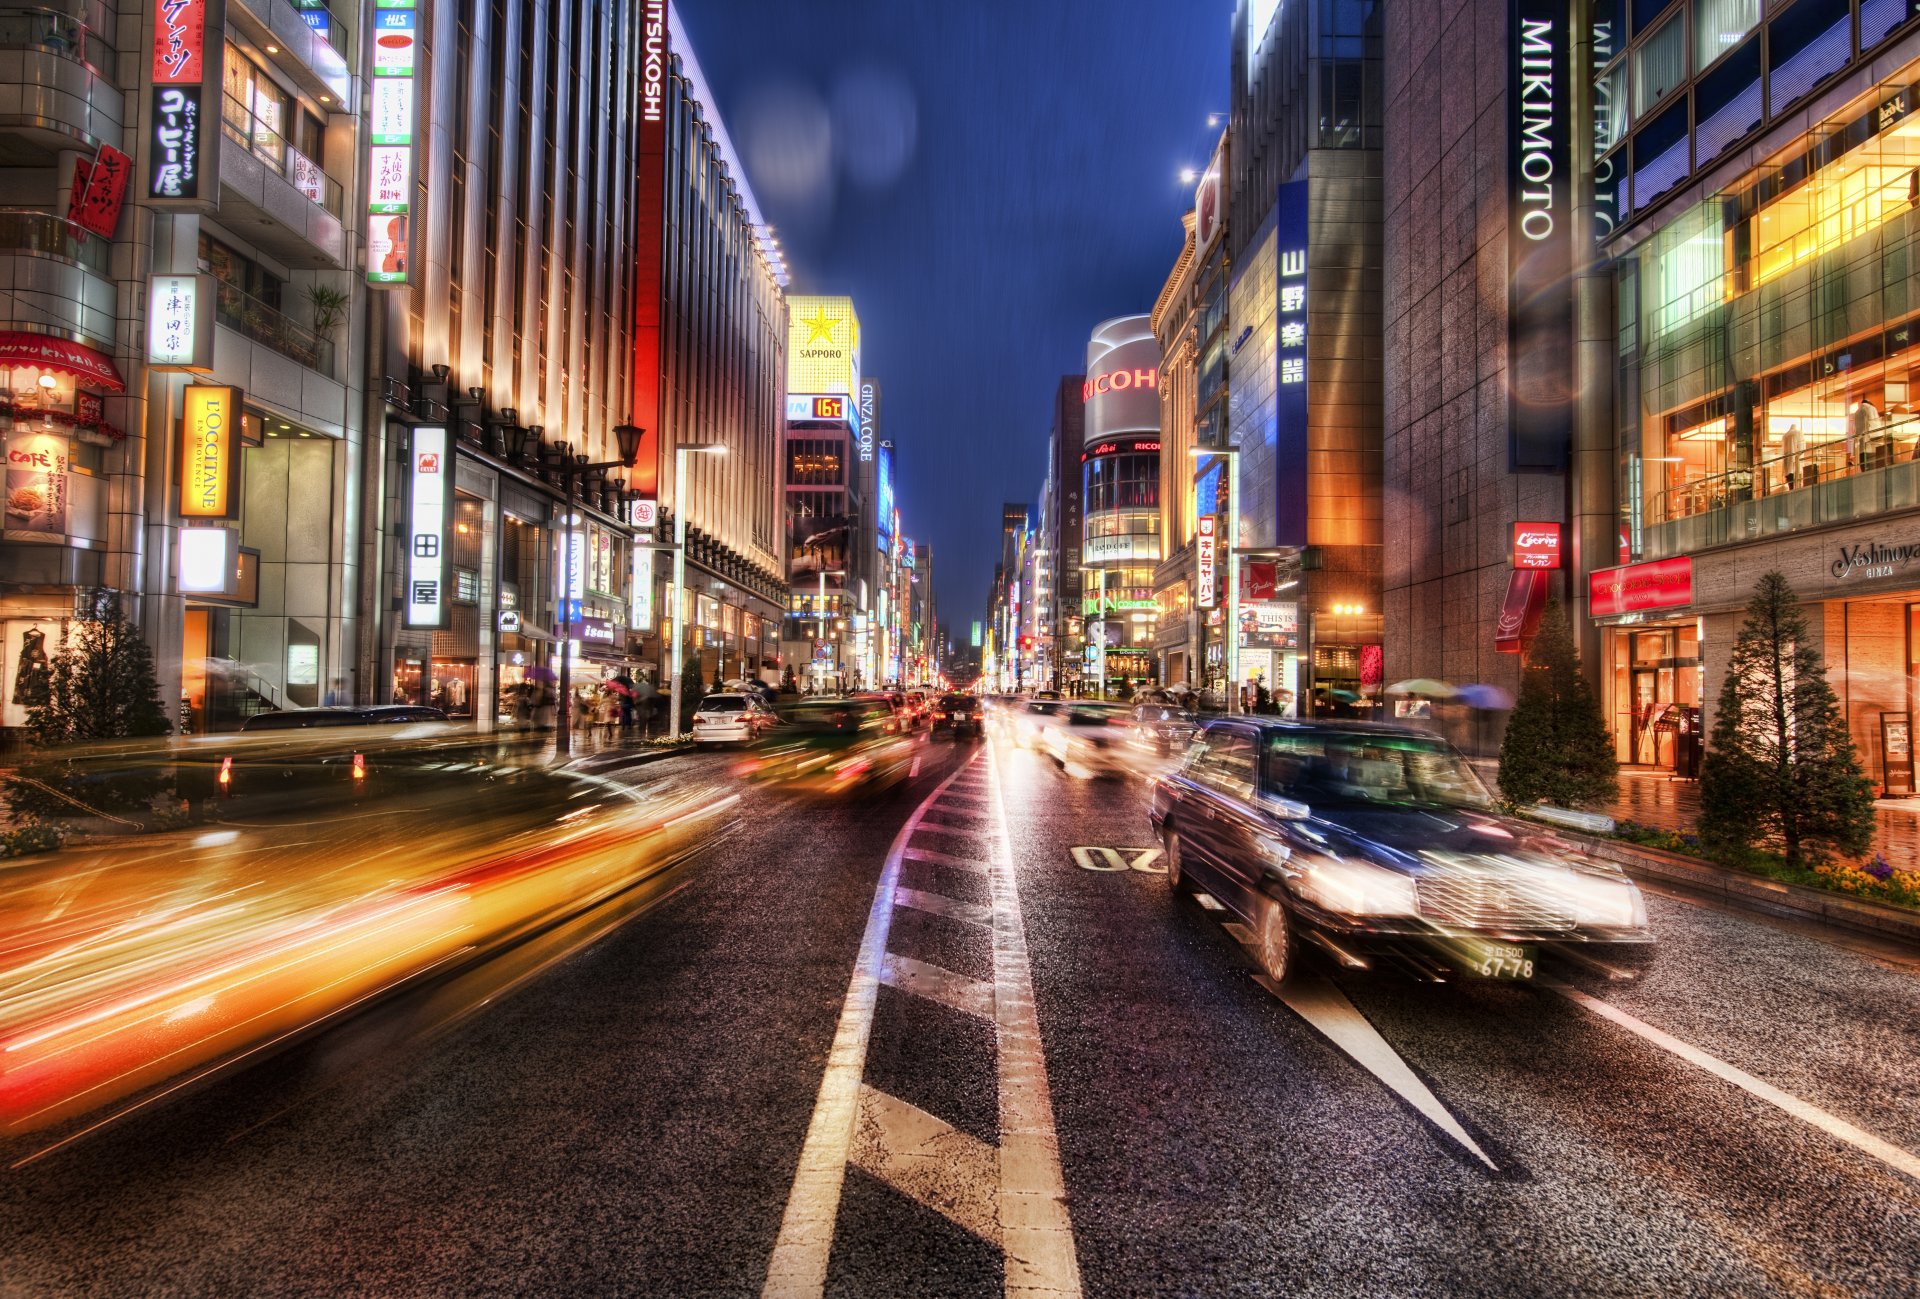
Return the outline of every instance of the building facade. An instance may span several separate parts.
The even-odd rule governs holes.
[[[1783,572],[1801,599],[1864,765],[1881,790],[1914,788],[1908,729],[1920,689],[1920,575],[1912,536],[1920,526],[1920,346],[1920,282],[1913,271],[1920,238],[1920,116],[1914,113],[1920,69],[1920,25],[1906,4],[1794,2],[1593,6],[1596,173],[1604,251],[1613,268],[1618,374],[1613,393],[1612,546],[1589,565],[1583,594],[1600,632],[1597,658],[1604,702],[1622,763],[1684,770],[1709,726],[1744,603],[1761,573]]]
[[[1161,559],[1160,347],[1146,314],[1116,317],[1096,325],[1088,345],[1086,375],[1082,388],[1085,410],[1080,478],[1084,516],[1081,550],[1083,618],[1090,675],[1123,698],[1136,687],[1156,681],[1154,571]]]
[[[1086,671],[1083,598],[1084,487],[1080,457],[1084,450],[1084,374],[1063,375],[1055,391],[1048,438],[1048,482],[1050,489],[1044,514],[1044,543],[1049,555],[1050,579],[1047,622],[1044,628],[1050,659],[1049,687],[1070,694],[1079,694]]]
[[[0,430],[8,446],[8,506],[0,546],[0,665],[6,684],[0,726],[20,728],[81,591],[102,586],[122,593],[154,655],[163,698],[185,731],[230,728],[259,708],[316,704],[354,689],[356,539],[365,521],[356,484],[365,453],[362,334],[368,298],[358,282],[357,163],[364,132],[356,86],[363,34],[334,19],[310,27],[284,0],[196,0],[168,7],[105,3],[23,11],[8,17],[0,164],[8,195],[0,236]]]
[[[872,677],[856,641],[856,619],[873,614],[874,578],[885,558],[876,551],[880,531],[869,507],[868,481],[876,468],[879,386],[861,373],[859,319],[850,298],[806,296],[789,299],[788,368],[786,379],[784,507],[787,536],[787,573],[791,588],[787,620],[788,655],[813,691],[842,690]]]
[[[778,453],[784,401],[785,310],[778,262],[677,15],[658,0],[604,6],[557,0],[526,5],[471,3],[439,9],[412,71],[426,129],[411,158],[408,226],[375,214],[369,236],[410,240],[395,262],[370,261],[373,455],[365,489],[412,542],[388,547],[383,529],[365,538],[385,599],[366,599],[385,625],[364,637],[374,699],[422,699],[484,723],[509,722],[560,674],[588,682],[624,670],[636,676],[670,672],[675,634],[707,680],[777,675],[785,585]],[[440,429],[453,471],[441,524],[422,523],[423,441]],[[677,511],[686,525],[687,589],[670,598],[671,555],[648,548],[672,537]],[[439,606],[422,605],[423,581],[443,583]]]
[[[1237,9],[1233,28],[1232,103],[1224,172],[1228,192],[1225,369],[1218,381],[1203,366],[1199,387],[1226,383],[1224,457],[1199,456],[1195,487],[1198,513],[1224,522],[1236,472],[1239,503],[1238,535],[1221,534],[1222,584],[1239,610],[1237,665],[1236,691],[1268,690],[1282,711],[1343,711],[1352,700],[1378,700],[1384,681],[1380,587],[1383,549],[1381,299],[1382,4],[1333,0],[1277,6],[1265,0],[1246,0]],[[1202,657],[1202,679],[1228,687],[1217,649]],[[1199,423],[1195,441],[1207,447],[1212,427]]]

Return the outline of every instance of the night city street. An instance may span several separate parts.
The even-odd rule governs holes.
[[[1139,855],[1151,843],[1137,783],[1078,781],[1000,736],[985,745],[917,742],[917,774],[880,804],[830,811],[773,791],[748,796],[733,834],[679,866],[671,890],[477,1013],[445,1023],[451,992],[422,991],[154,1113],[138,1114],[7,1175],[0,1239],[11,1294],[612,1293],[739,1295],[790,1293],[767,1279],[845,1002],[875,914],[902,969],[870,992],[869,1041],[851,1066],[862,1100],[839,1191],[815,1205],[831,1224],[816,1258],[833,1295],[991,1295],[1023,1273],[1034,1293],[1071,1292],[1094,1294],[1905,1294],[1920,1241],[1913,982],[1920,960],[1679,899],[1650,899],[1664,948],[1659,968],[1636,987],[1417,986],[1394,976],[1316,976],[1313,1009],[1297,1013],[1260,986],[1233,935]],[[1011,1087],[1052,1104],[1034,1149],[1058,1154],[1066,1248],[1010,1254],[1003,1198],[1047,1172],[999,1160]],[[734,755],[701,754],[638,767],[622,778],[652,791],[724,788]],[[1032,989],[1044,1069],[1009,1078],[1002,1004],[1024,974]],[[996,956],[993,914],[1012,905],[1024,919],[1027,970]],[[1075,847],[1119,848],[1128,868],[1077,863]],[[1334,1042],[1370,1036],[1363,1066]],[[1877,1008],[1873,1017],[1834,1016],[1841,1000]]]
[[[0,21],[0,1299],[573,1299],[1920,1298],[1920,0],[30,0]]]

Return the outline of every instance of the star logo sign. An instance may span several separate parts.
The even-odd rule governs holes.
[[[825,308],[820,307],[814,317],[804,322],[809,331],[808,345],[818,342],[832,343],[832,333],[838,321],[829,316]]]

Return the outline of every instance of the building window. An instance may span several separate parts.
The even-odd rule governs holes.
[[[1636,118],[1657,105],[1685,81],[1687,73],[1684,15],[1677,15],[1654,35],[1633,51],[1634,110]]]
[[[1761,16],[1762,0],[1696,0],[1694,11],[1694,69],[1700,71],[1739,44],[1746,34],[1757,26]]]

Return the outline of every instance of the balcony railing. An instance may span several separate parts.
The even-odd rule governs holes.
[[[216,297],[216,318],[219,323],[237,331],[254,341],[317,371],[331,375],[333,370],[334,343],[300,325],[277,309],[233,286],[223,283],[218,286]]]
[[[0,49],[37,50],[72,59],[100,75],[105,75],[102,70],[114,66],[114,50],[79,19],[50,8],[8,6],[0,9]]]
[[[347,30],[341,16],[331,5],[320,0],[294,0],[294,6],[311,28],[315,26],[310,15],[325,15],[324,30],[323,34],[329,45],[344,56],[347,49]]]
[[[27,252],[60,257],[73,262],[102,277],[110,276],[110,247],[107,241],[49,212],[29,209],[0,208],[0,251]]]
[[[239,100],[230,95],[224,97],[222,126],[227,137],[278,171],[311,201],[336,217],[341,215],[344,204],[344,189],[315,162],[289,144],[274,128],[254,114]]]
[[[1780,456],[1757,462],[1749,469],[1704,476],[1653,497],[1643,552],[1653,559],[1772,535],[1867,518],[1892,511],[1920,507],[1920,420],[1909,419],[1854,440],[1839,439],[1807,448],[1796,456]]]

